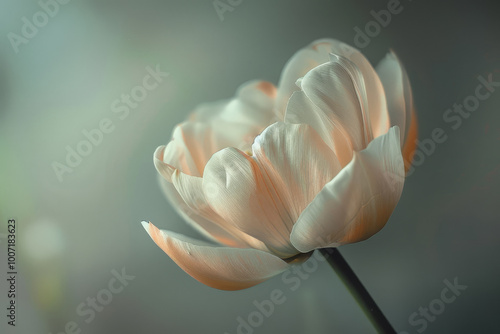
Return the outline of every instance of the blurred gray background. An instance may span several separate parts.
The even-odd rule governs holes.
[[[442,118],[446,110],[474,95],[479,76],[500,81],[500,13],[497,1],[461,1],[401,0],[402,10],[365,45],[355,44],[356,27],[363,30],[374,18],[370,11],[385,10],[392,1],[345,0],[331,1],[244,0],[219,17],[212,1],[147,1],[73,0],[52,9],[53,17],[37,15],[38,31],[25,31],[31,38],[12,40],[12,33],[22,37],[25,16],[30,22],[42,6],[36,1],[2,0],[0,7],[0,229],[0,269],[1,332],[29,334],[90,333],[237,333],[237,317],[247,318],[255,309],[253,302],[265,300],[275,288],[284,291],[286,299],[253,333],[374,333],[370,325],[331,269],[324,263],[293,292],[279,276],[251,289],[226,293],[202,285],[183,272],[150,239],[139,222],[148,219],[160,227],[195,236],[161,194],[152,160],[154,148],[169,141],[172,130],[198,103],[232,97],[237,86],[250,79],[264,79],[277,84],[282,67],[292,54],[317,38],[332,37],[357,46],[375,65],[391,47],[404,62],[413,86],[421,139],[430,138],[434,128],[442,128],[447,136],[407,180],[402,199],[385,228],[369,240],[340,249],[399,333],[500,333],[499,316],[500,187],[500,88],[480,104],[456,130]],[[17,219],[18,302],[17,327],[7,326],[6,241],[7,219]],[[74,149],[84,137],[81,131],[94,129],[107,117],[115,126],[70,173],[62,174],[62,183],[54,173],[53,162],[65,163],[68,146]],[[170,75],[127,115],[113,113],[112,103],[141,83],[149,68],[158,66]],[[89,299],[104,295],[114,271],[120,271],[136,277],[93,316],[81,316],[76,309]],[[444,280],[455,281],[467,287],[454,301],[439,309]],[[416,325],[409,322],[413,313],[431,304],[440,313]]]

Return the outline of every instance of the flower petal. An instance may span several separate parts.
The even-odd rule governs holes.
[[[404,169],[399,140],[399,131],[398,127],[392,127],[388,133],[373,140],[365,150],[355,153],[353,160],[329,183],[325,187],[304,211],[295,225],[291,234],[291,243],[302,252],[307,252],[315,248],[332,247],[367,239],[380,230],[386,223],[397,204],[401,195],[404,183]]]
[[[295,223],[303,210],[310,203],[323,187],[327,183],[338,173],[341,168],[338,160],[334,153],[323,141],[314,129],[306,124],[289,124],[278,122],[265,129],[262,134],[257,137],[253,146],[253,154],[261,170],[269,179],[277,195],[277,201],[281,202],[291,217],[290,223]],[[289,226],[290,230],[294,226]]]
[[[161,189],[164,194],[170,202],[178,214],[192,227],[204,236],[213,241],[217,241],[219,240],[206,230],[213,223],[198,214],[186,204],[172,183],[159,176],[158,177]],[[212,233],[216,235],[218,233]]]
[[[170,181],[172,173],[177,169],[188,175],[197,176],[201,176],[208,161],[214,153],[224,148],[237,145],[248,148],[259,132],[257,128],[242,124],[230,124],[222,121],[212,125],[206,123],[189,121],[189,122],[182,123],[175,128],[172,139],[167,146],[161,146],[157,148],[154,154],[154,160],[155,166],[158,171],[166,180]]]
[[[241,123],[251,125],[260,128],[265,127],[271,123],[274,118],[273,107],[276,94],[276,87],[271,83],[264,81],[254,80],[243,84],[236,90],[236,95],[233,99],[203,104],[197,107],[190,116],[191,121],[211,122],[213,121],[218,122],[222,121],[236,124]]]
[[[169,182],[171,182],[171,176],[176,169],[174,166],[164,162],[163,159],[164,153],[166,148],[167,147],[163,145],[158,147],[157,148],[154,153],[153,157],[154,165],[158,172],[163,178]],[[189,171],[189,166],[184,166],[183,169],[187,171]]]
[[[236,97],[230,100],[213,102],[199,106],[191,115],[189,121],[179,124],[174,130],[171,141],[165,146],[160,146],[155,153],[155,166],[163,177],[169,181],[174,170],[178,169],[187,175],[201,176],[207,162],[214,153],[226,147],[237,147],[245,150],[249,148],[255,137],[274,120],[273,107],[276,88],[270,83],[263,81],[252,81],[243,85],[238,89]]]
[[[389,52],[386,56],[377,66],[377,72],[384,87],[387,100],[387,105],[391,123],[392,126],[396,125],[400,128],[401,144],[403,146],[410,127],[411,114],[413,109],[413,100],[411,88],[407,74],[397,56],[393,52]]]
[[[413,110],[411,114],[411,119],[409,128],[406,137],[402,152],[405,166],[405,171],[408,172],[410,168],[413,161],[414,154],[417,147],[418,129],[418,122],[415,110]]]
[[[290,244],[289,237],[293,223],[289,214],[277,197],[276,191],[260,170],[256,161],[244,153],[234,148],[227,148],[214,154],[208,163],[203,178],[203,190],[209,204],[217,214],[221,216],[225,221],[264,243],[270,251],[283,258],[291,257],[299,252]]]
[[[252,249],[238,249],[227,247],[217,247],[168,231],[160,230],[150,223],[142,222],[143,226],[154,241],[173,261],[187,273],[202,283],[214,288],[225,290],[236,290],[248,288],[264,281],[286,270],[289,266],[286,262],[275,256],[263,251]]]
[[[207,232],[213,239],[222,244],[233,247],[242,248],[253,248],[268,251],[267,247],[260,241],[241,231],[233,225],[226,222],[209,206],[202,188],[203,178],[192,176],[181,173],[178,169],[172,175],[172,182],[177,192],[183,203],[191,212],[195,214],[195,219],[198,215],[201,219],[196,219],[198,226]]]
[[[373,138],[370,123],[370,117],[366,91],[361,74],[354,64],[344,57],[332,56],[332,61],[318,66],[306,74],[300,83],[303,91],[294,93],[287,107],[285,122],[296,123],[308,123],[315,128],[327,144],[338,146],[333,148],[343,166],[349,162],[352,156],[352,150],[357,151],[363,150]],[[347,149],[345,143],[346,138],[349,142]],[[314,104],[317,108],[309,105]]]
[[[278,91],[276,101],[276,112],[280,120],[284,120],[285,111],[287,103],[293,92],[300,90],[296,85],[296,81],[301,78],[308,72],[315,67],[329,61],[329,55],[334,45],[341,42],[330,39],[321,39],[313,42],[304,48],[295,53],[286,63],[281,75],[278,87]]]
[[[359,70],[362,80],[359,80],[359,89],[366,92],[367,109],[371,126],[373,137],[377,137],[386,133],[390,126],[389,115],[387,109],[387,104],[382,83],[375,70],[363,54],[358,50],[344,43],[340,43],[331,53],[336,56],[346,58],[355,65],[355,67]]]
[[[303,91],[293,93],[288,105],[285,120],[286,123],[299,124],[307,124],[314,128],[316,132],[320,135],[322,139],[336,155],[342,166],[344,166],[352,159],[353,149],[351,142],[348,135],[340,125],[334,123],[331,119],[329,114],[324,112],[310,100]]]
[[[298,79],[317,66],[329,61],[330,54],[345,58],[352,62],[360,72],[362,79],[359,86],[366,91],[366,96],[368,107],[369,117],[373,135],[375,137],[386,133],[389,127],[389,116],[387,112],[383,86],[375,71],[369,62],[360,51],[342,42],[332,39],[322,39],[314,42],[305,48],[298,51],[287,63],[281,75],[276,102],[276,111],[282,120],[287,104],[293,92],[298,90],[295,84]]]
[[[183,173],[195,176],[202,176],[206,163],[213,153],[213,151],[225,144],[223,140],[215,134],[208,124],[197,122],[185,122],[178,125],[173,131],[172,139],[167,146],[162,146],[158,147],[154,154],[154,160],[155,166],[160,174],[169,182],[173,172],[177,169],[181,170]]]

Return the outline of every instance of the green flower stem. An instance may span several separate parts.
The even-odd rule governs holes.
[[[382,312],[368,292],[344,258],[336,248],[328,248],[319,250],[322,254],[356,301],[372,324],[379,333],[389,334],[396,333],[392,326]]]

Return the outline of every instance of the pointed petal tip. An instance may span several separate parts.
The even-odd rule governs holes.
[[[157,147],[154,153],[153,158],[154,165],[158,173],[169,182],[172,182],[171,179],[173,173],[175,172],[176,168],[175,168],[169,164],[163,161],[163,156],[165,151],[166,145],[162,145]]]
[[[399,145],[400,143],[400,133],[401,131],[399,126],[398,125],[394,125],[388,130],[392,133],[393,133],[396,138],[395,139]]]
[[[149,233],[149,227],[151,223],[150,222],[142,221],[141,223],[145,230]]]
[[[149,236],[156,242],[156,241],[153,234],[152,233],[155,229],[158,230],[151,222],[143,221],[141,223],[143,227]]]

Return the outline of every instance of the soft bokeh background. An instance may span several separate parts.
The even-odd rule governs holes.
[[[282,289],[287,299],[254,333],[370,333],[375,332],[329,267],[323,263],[295,292],[279,276],[251,289],[237,292],[223,292],[206,287],[185,274],[148,238],[139,221],[150,220],[158,226],[196,236],[181,220],[161,194],[152,160],[154,148],[169,141],[171,131],[198,103],[231,97],[242,82],[256,78],[277,83],[282,66],[293,53],[317,38],[332,37],[354,45],[355,27],[363,28],[373,18],[369,11],[386,9],[389,1],[349,0],[323,1],[245,0],[220,20],[211,0],[193,1],[74,0],[60,6],[58,13],[15,53],[7,35],[11,32],[20,34],[24,16],[30,19],[41,7],[36,1],[1,0],[0,21],[0,233],[6,234],[7,219],[15,218],[18,223],[19,308],[16,329],[6,325],[6,236],[0,236],[0,270],[1,333],[62,333],[67,322],[75,321],[83,333],[237,333],[237,316],[247,317],[255,308],[252,301],[268,299],[272,289]],[[402,58],[412,82],[420,124],[420,138],[428,138],[436,127],[444,129],[448,137],[407,180],[402,199],[385,229],[367,241],[340,249],[397,330],[415,334],[420,327],[409,324],[409,315],[440,297],[446,279],[468,286],[465,291],[426,327],[425,333],[499,333],[499,311],[500,191],[500,87],[455,131],[443,119],[444,111],[474,93],[480,75],[500,81],[500,12],[496,1],[403,1],[403,10],[361,50],[376,64],[391,47]],[[65,161],[67,145],[73,148],[84,138],[81,131],[96,128],[104,117],[111,119],[115,127],[88,156],[59,182],[51,164]],[[111,109],[112,102],[141,83],[147,68],[157,66],[170,75],[122,121]],[[77,306],[109,285],[112,269],[136,276],[90,323],[76,313]]]

